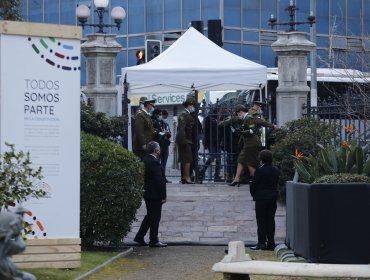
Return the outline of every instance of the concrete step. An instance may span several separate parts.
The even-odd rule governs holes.
[[[257,228],[254,209],[254,202],[249,192],[249,185],[242,185],[239,187],[231,187],[224,183],[209,183],[189,185],[172,183],[167,185],[167,202],[163,205],[161,221],[159,231],[159,239],[169,243],[182,243],[186,244],[190,243],[199,244],[226,245],[229,241],[238,240],[244,241],[251,244],[257,242]],[[283,242],[285,238],[285,207],[279,203],[275,219],[276,225],[276,242]],[[130,245],[146,213],[145,204],[143,203],[136,216],[138,221],[134,222],[132,226],[132,230],[123,241]]]

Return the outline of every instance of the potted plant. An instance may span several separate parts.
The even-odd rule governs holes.
[[[305,156],[297,151],[294,162],[294,166],[299,176],[300,181],[287,181],[286,198],[287,232],[286,243],[296,254],[303,257],[312,262],[327,263],[338,263],[369,264],[370,260],[370,204],[370,160],[365,160],[366,150],[360,147],[355,139],[351,143],[343,141],[341,147],[335,148],[330,146],[326,147],[321,146],[319,153],[315,156]]]

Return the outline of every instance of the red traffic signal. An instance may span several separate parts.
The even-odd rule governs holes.
[[[145,63],[145,52],[142,50],[138,50],[136,53],[137,62],[136,65],[137,65]]]

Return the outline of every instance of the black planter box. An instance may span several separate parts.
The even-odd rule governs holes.
[[[291,182],[287,182],[286,197],[286,245],[294,251],[296,255],[300,256],[312,262],[319,263],[360,264],[370,264],[370,184],[360,183],[316,184],[308,184]]]

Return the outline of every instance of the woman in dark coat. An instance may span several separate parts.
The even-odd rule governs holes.
[[[193,161],[193,133],[194,119],[191,113],[194,111],[194,106],[195,102],[193,98],[188,98],[183,104],[185,111],[179,115],[178,120],[178,125],[176,137],[176,142],[178,150],[178,161],[182,164],[183,168],[183,175],[182,182],[189,184],[192,184],[190,173],[190,166]]]
[[[255,202],[255,208],[257,224],[257,229],[258,241],[257,245],[251,248],[253,250],[274,250],[275,246],[274,235],[275,237],[275,220],[274,220],[277,207],[277,203],[278,193],[277,188],[279,176],[279,172],[277,168],[272,165],[273,156],[271,151],[267,150],[262,150],[259,154],[259,158],[262,164],[256,171],[250,187],[250,192]]]

